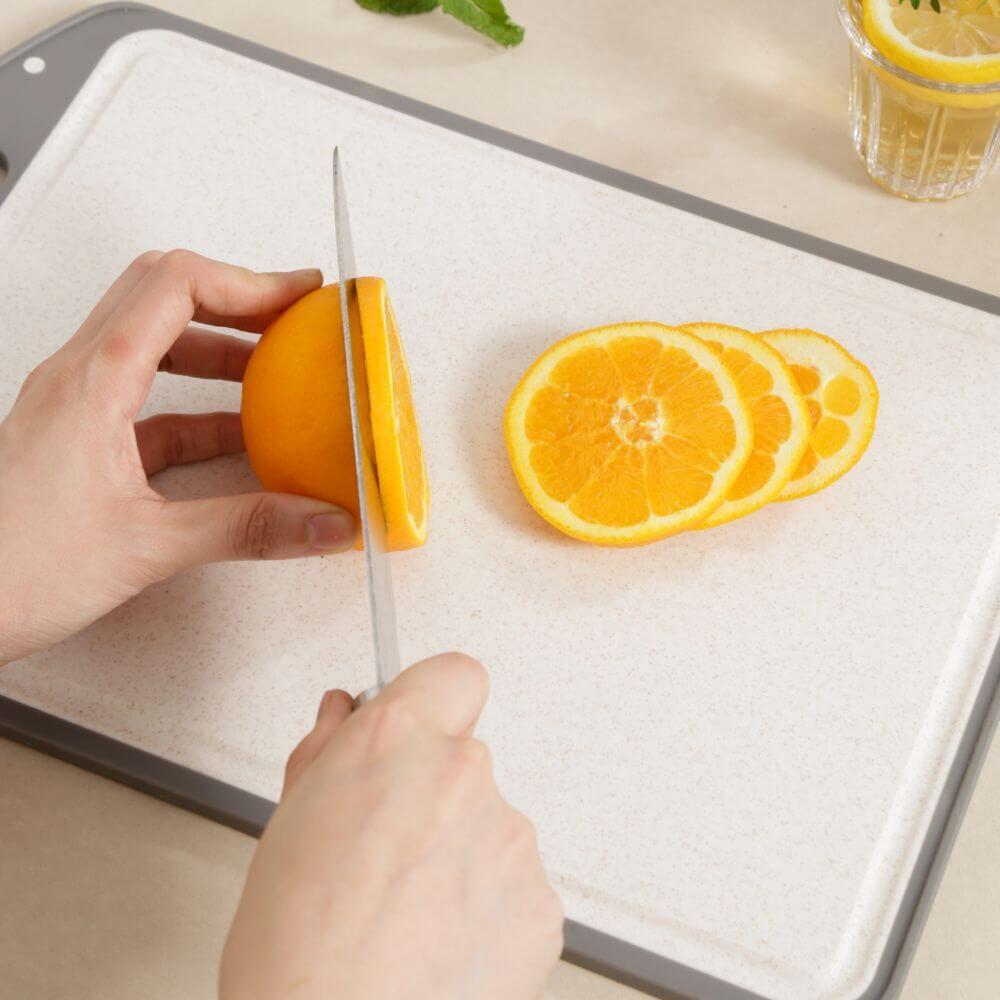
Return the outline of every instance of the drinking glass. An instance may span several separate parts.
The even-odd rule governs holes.
[[[849,115],[854,146],[873,180],[892,193],[913,200],[945,200],[969,193],[981,185],[995,165],[1000,147],[1000,83],[965,85],[930,80],[907,71],[879,52],[863,32],[860,0],[837,0],[840,19],[851,45],[851,81]]]

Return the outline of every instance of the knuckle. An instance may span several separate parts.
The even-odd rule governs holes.
[[[486,670],[481,662],[469,655],[462,652],[452,652],[444,654],[451,668],[458,673],[471,674],[475,680],[485,682],[487,675]]]
[[[306,750],[304,741],[298,744],[291,752],[288,757],[285,766],[285,772],[286,778],[290,775],[298,771],[304,763],[306,758]]]
[[[311,761],[311,755],[309,751],[308,739],[305,739],[295,747],[286,760],[283,777],[283,787],[286,792]]]
[[[129,270],[139,274],[143,274],[147,273],[161,260],[164,255],[162,251],[150,250],[140,254],[133,260],[129,266]]]
[[[431,657],[418,666],[436,678],[436,683],[454,690],[457,696],[471,708],[475,705],[481,708],[487,699],[489,686],[488,676],[485,668],[477,659],[460,652],[447,652]]]
[[[492,763],[490,751],[482,741],[471,737],[453,741],[447,756],[444,774],[445,783],[459,791],[481,787],[487,782],[492,772]]]
[[[524,814],[512,809],[508,821],[505,840],[508,847],[518,853],[530,853],[537,854],[537,837],[534,825]]]
[[[536,916],[540,926],[544,932],[553,936],[558,944],[558,951],[562,950],[565,915],[563,904],[557,893],[546,883],[545,891],[543,892],[539,901]]]
[[[273,506],[267,499],[262,497],[250,505],[237,510],[230,527],[231,550],[237,555],[253,559],[267,559],[275,553],[278,540],[278,523],[277,514]]]
[[[313,762],[323,750],[328,740],[328,735],[314,728],[301,739],[288,756],[285,768],[286,777],[290,774],[296,774],[300,772]]]
[[[138,345],[126,332],[118,331],[109,334],[101,339],[98,349],[101,358],[114,366],[128,362],[136,353]]]
[[[490,773],[492,769],[492,758],[490,750],[484,742],[474,737],[464,739],[460,742],[461,754],[467,768],[477,773],[485,772]]]
[[[199,255],[190,250],[182,248],[176,248],[168,251],[160,256],[157,266],[165,270],[179,274],[188,275],[193,271],[200,259]]]
[[[32,369],[24,378],[20,388],[19,397],[24,395],[33,385],[37,383],[43,374],[45,363],[43,362]]]
[[[38,385],[43,398],[49,406],[58,407],[69,401],[77,390],[77,386],[81,376],[77,366],[69,365],[56,365],[49,367],[44,362],[29,374],[22,392],[33,386]]]
[[[390,752],[406,740],[416,727],[416,719],[410,707],[401,701],[388,698],[374,700],[365,710],[365,720],[368,731],[368,744],[370,752],[375,756],[380,756]]]

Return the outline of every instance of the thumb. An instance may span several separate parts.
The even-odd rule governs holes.
[[[356,538],[356,525],[353,515],[341,508],[315,499],[294,495],[274,493],[256,493],[169,503],[166,508],[171,524],[168,559],[170,573],[206,563],[236,560],[284,559],[346,551],[353,546]]]

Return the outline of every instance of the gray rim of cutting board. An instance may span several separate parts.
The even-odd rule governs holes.
[[[632,193],[804,252],[1000,316],[1000,297],[939,278],[699,198],[575,156],[391,92],[149,6],[115,2],[91,8],[52,27],[0,59],[0,164],[8,173],[0,189],[2,203],[110,45],[131,33],[154,29],[181,33],[395,110]],[[0,695],[0,734],[242,831],[259,836],[275,804],[233,786]],[[887,1000],[898,995],[1000,713],[1000,655],[997,651],[979,695],[872,983],[858,1000]],[[756,994],[573,921],[567,921],[565,959],[657,996],[703,1000],[763,1000]],[[30,57],[42,57],[44,71],[30,74],[23,62]]]

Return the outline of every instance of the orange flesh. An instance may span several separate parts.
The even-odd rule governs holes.
[[[729,500],[740,500],[757,492],[771,479],[775,470],[774,456],[792,433],[792,419],[787,404],[778,396],[770,394],[775,385],[771,373],[747,353],[708,339],[708,344],[721,358],[735,378],[739,388],[750,407],[754,431],[754,446],[746,465],[728,495]]]
[[[411,382],[391,305],[387,298],[385,302],[390,361],[398,439],[403,468],[403,482],[407,508],[414,523],[421,526],[426,519],[425,500],[424,463],[418,427],[416,421]]]
[[[329,285],[302,297],[269,324],[252,356],[243,381],[242,426],[249,459],[263,486],[268,490],[296,493],[329,501],[358,514],[358,499],[338,285]],[[422,544],[426,536],[428,494],[419,433],[403,348],[382,279],[359,277],[356,296],[350,300],[352,315],[362,323],[368,379],[356,384],[361,398],[369,400],[375,449],[389,548],[400,549]]]
[[[641,524],[652,515],[663,516],[688,508],[706,496],[713,483],[713,474],[736,447],[736,430],[714,377],[686,352],[649,338],[622,336],[600,347],[586,346],[557,364],[528,406],[524,429],[531,446],[530,463],[541,487],[553,499],[566,504],[582,520],[596,524],[625,527]]]
[[[849,426],[837,416],[849,416],[856,412],[861,403],[861,394],[858,385],[851,379],[842,375],[836,376],[823,387],[819,371],[815,368],[792,364],[791,369],[801,390],[805,396],[813,423],[813,433],[799,466],[792,477],[792,481],[799,480],[813,471],[821,458],[829,458],[843,448],[850,439]]]

